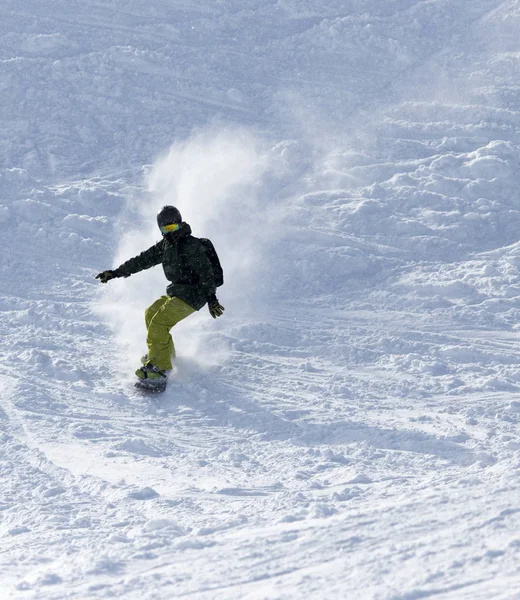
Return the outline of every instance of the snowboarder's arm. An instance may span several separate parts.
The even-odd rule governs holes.
[[[115,270],[116,277],[127,277],[131,275],[154,266],[162,262],[163,256],[163,240],[162,240],[137,256],[126,261]]]
[[[208,298],[215,296],[216,290],[215,277],[211,263],[203,247],[201,245],[197,248],[196,257],[194,263],[196,270],[196,274],[199,281],[199,285],[205,297]]]
[[[215,318],[222,316],[225,309],[219,302],[216,296],[216,286],[215,277],[212,265],[207,255],[205,250],[201,247],[197,253],[197,258],[195,262],[197,269],[197,275],[199,279],[199,285],[207,300],[209,311],[212,317]]]

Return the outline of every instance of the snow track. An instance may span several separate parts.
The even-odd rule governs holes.
[[[520,395],[492,393],[443,396],[417,392],[423,375],[388,375],[358,358],[342,371],[312,345],[263,349],[245,337],[236,338],[241,350],[233,352],[225,367],[208,373],[181,362],[180,383],[173,383],[164,395],[144,398],[125,383],[98,382],[75,384],[22,382],[9,395],[16,399],[3,421],[14,428],[3,435],[12,490],[3,500],[4,549],[9,551],[9,583],[28,597],[59,596],[57,589],[66,586],[71,597],[99,597],[140,593],[148,598],[195,594],[207,598],[240,597],[258,588],[274,595],[317,594],[325,584],[331,595],[359,594],[359,577],[368,582],[362,594],[389,594],[387,574],[392,572],[392,590],[409,589],[410,572],[414,572],[415,594],[425,593],[439,579],[446,594],[470,587],[467,597],[483,597],[497,574],[515,582],[520,510],[513,502],[518,484],[508,475],[518,468]],[[320,323],[321,336],[337,333],[356,316],[351,314],[346,320]],[[366,341],[379,330],[373,320],[357,320],[357,333]],[[419,333],[398,323],[391,337],[411,341]],[[287,329],[283,313],[270,320]],[[257,326],[249,336],[261,340]]]

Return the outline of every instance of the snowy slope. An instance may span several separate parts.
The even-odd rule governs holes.
[[[519,5],[515,0],[390,0],[200,2],[111,0],[102,3],[3,1],[0,11],[0,219],[1,223],[0,346],[0,580],[1,598],[197,598],[478,599],[520,599],[520,369],[518,362],[520,310],[520,166]],[[226,283],[219,293],[226,315],[214,323],[205,309],[177,327],[178,370],[166,394],[152,399],[140,397],[132,388],[132,374],[143,350],[142,310],[165,290],[160,268],[100,287],[92,277],[156,242],[155,212],[165,201],[177,204],[197,235],[212,237],[225,265]]]

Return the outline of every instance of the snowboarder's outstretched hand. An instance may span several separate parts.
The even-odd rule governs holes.
[[[208,305],[209,311],[212,317],[215,318],[222,316],[225,309],[219,302],[215,295],[212,295],[208,300]]]
[[[110,280],[119,276],[116,271],[112,270],[107,270],[98,274],[95,278],[100,280],[101,283],[106,283]]]

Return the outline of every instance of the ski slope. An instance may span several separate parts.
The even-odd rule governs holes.
[[[0,337],[0,598],[40,600],[123,598],[127,600],[197,599],[512,600],[520,599],[520,191],[519,4],[514,0],[322,0],[183,2],[178,0],[24,1],[3,0],[0,10]],[[226,282],[218,294],[226,314],[215,322],[204,308],[173,330],[179,359],[167,392],[146,398],[133,389],[133,373],[144,350],[143,309],[164,292],[166,282],[159,267],[101,287],[93,277],[156,243],[155,213],[165,202],[177,205],[196,235],[211,237],[222,259]]]

